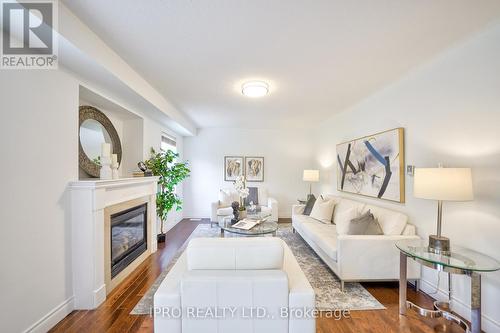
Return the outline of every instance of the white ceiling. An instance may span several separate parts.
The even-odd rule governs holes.
[[[200,127],[291,128],[308,127],[335,113],[339,112],[401,77],[411,69],[423,63],[500,16],[500,1],[496,0],[323,0],[167,0],[140,1],[136,0],[64,0],[63,2],[127,62]],[[249,99],[240,94],[240,85],[247,79],[260,79],[270,83],[270,95],[260,99]]]

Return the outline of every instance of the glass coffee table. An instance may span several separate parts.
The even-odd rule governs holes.
[[[220,236],[224,237],[225,232],[248,236],[259,236],[263,235],[272,234],[272,236],[276,236],[276,234],[278,227],[278,223],[274,222],[264,221],[255,226],[248,230],[234,228],[231,222],[233,216],[222,217],[219,223],[220,231]],[[257,213],[248,214],[246,218],[253,220],[261,220],[267,218],[272,215],[268,213],[256,212]]]
[[[466,332],[481,333],[481,273],[491,272],[500,270],[500,262],[490,257],[475,251],[457,246],[452,246],[450,255],[437,254],[429,250],[427,244],[421,240],[414,241],[407,241],[397,242],[396,245],[400,252],[400,273],[399,306],[400,314],[405,315],[408,308],[416,310],[420,315],[432,318],[442,317],[461,326]],[[407,267],[407,258],[410,258],[427,267],[450,274],[460,274],[469,276],[471,280],[471,322],[470,326],[460,317],[451,312],[448,302],[434,302],[434,309],[425,309],[418,306],[406,299]],[[449,282],[451,286],[451,279],[449,278]],[[449,297],[451,300],[451,292]]]

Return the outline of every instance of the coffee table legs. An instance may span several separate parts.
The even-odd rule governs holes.
[[[223,238],[224,238],[225,234],[224,236],[224,229],[222,228],[220,228],[220,237]]]

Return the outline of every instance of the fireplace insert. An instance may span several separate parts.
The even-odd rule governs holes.
[[[111,215],[111,230],[110,234],[111,240],[111,277],[113,278],[124,269],[138,257],[147,250],[147,203],[134,207],[115,214]]]

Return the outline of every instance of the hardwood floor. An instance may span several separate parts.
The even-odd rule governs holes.
[[[147,291],[161,272],[172,259],[177,251],[197,226],[201,223],[209,223],[205,221],[196,222],[184,220],[168,232],[166,243],[159,245],[158,251],[147,259],[107,297],[106,301],[97,310],[79,311],[74,311],[54,327],[50,332],[153,332],[153,319],[147,315],[130,315],[129,313]],[[407,316],[399,316],[398,311],[398,283],[367,283],[363,286],[385,306],[387,310],[359,311],[351,312],[350,317],[339,320],[328,318],[317,318],[317,333],[333,332],[346,333],[369,332],[434,332],[433,326],[444,322],[443,320],[431,319],[423,319],[412,313]],[[428,307],[432,307],[432,299],[426,295],[408,288],[408,298],[417,304]],[[447,332],[460,332],[457,326]]]

